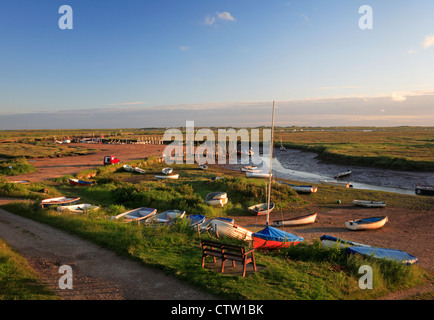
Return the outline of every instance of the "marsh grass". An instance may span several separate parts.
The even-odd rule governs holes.
[[[29,173],[36,171],[36,168],[31,164],[24,158],[15,158],[15,159],[4,161],[0,161],[0,175],[9,176],[13,176],[22,174]]]

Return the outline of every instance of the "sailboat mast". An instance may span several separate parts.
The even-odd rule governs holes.
[[[266,224],[268,227],[269,223],[269,216],[270,204],[271,192],[272,172],[272,164],[274,145],[274,126],[275,106],[275,101],[273,101],[272,123],[271,143],[270,158],[270,170],[269,175],[268,194],[267,213],[267,219]]]

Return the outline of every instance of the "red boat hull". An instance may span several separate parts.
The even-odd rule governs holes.
[[[253,237],[253,248],[257,250],[273,250],[277,249],[284,248],[296,245],[300,243],[300,241],[295,241],[297,242],[291,241],[285,241],[285,242],[269,240],[265,240],[261,238],[255,237]]]

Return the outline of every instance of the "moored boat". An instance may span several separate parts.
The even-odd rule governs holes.
[[[138,167],[136,167],[135,166],[134,171],[141,174],[146,174],[146,171],[145,170]]]
[[[265,215],[269,213],[274,209],[275,205],[274,203],[270,203],[270,207],[268,209],[268,203],[261,203],[263,204],[259,204],[248,207],[248,211],[250,214],[257,215]]]
[[[65,197],[56,197],[58,198],[54,198],[46,199],[42,200],[40,204],[41,204],[42,208],[46,208],[57,205],[58,206],[67,205],[71,205],[77,203],[80,199],[80,197],[71,198]]]
[[[430,196],[434,195],[434,186],[427,185],[423,185],[417,184],[415,188],[415,193],[418,195],[430,195]]]
[[[71,178],[68,179],[70,184],[76,186],[91,186],[95,183],[94,182],[90,182],[82,180]]]
[[[166,175],[155,175],[155,178],[158,179],[177,179],[179,178],[179,174],[168,174]]]
[[[253,241],[253,248],[257,250],[271,250],[283,248],[296,245],[300,243],[305,240],[303,238],[293,234],[268,226],[266,228],[258,232],[256,232],[252,235]]]
[[[200,226],[205,220],[205,216],[203,215],[189,215],[185,218],[187,218],[187,221],[191,227]]]
[[[246,177],[249,178],[266,178],[270,177],[271,174],[269,173],[260,172],[252,171],[246,171]]]
[[[339,181],[335,180],[320,180],[318,181],[322,184],[334,186],[338,186],[348,188],[352,187],[351,186],[350,182]]]
[[[241,171],[246,172],[260,172],[260,168],[259,170],[257,166],[245,166],[241,168]]]
[[[316,186],[310,185],[295,185],[291,184],[281,181],[279,181],[279,183],[289,185],[295,192],[300,193],[315,193],[319,190],[318,189]]]
[[[320,237],[321,242],[324,247],[334,247],[339,246],[340,248],[352,246],[371,247],[368,245],[359,243],[352,241],[342,239],[328,235],[324,235]]]
[[[379,201],[361,200],[353,200],[352,203],[357,206],[367,207],[374,208],[382,208],[386,207],[386,202],[384,201]]]
[[[130,172],[134,172],[134,170],[131,166],[127,165],[123,165],[123,169],[126,171]]]
[[[152,216],[144,221],[142,222],[145,224],[165,224],[167,225],[172,223],[177,219],[181,219],[185,217],[185,211],[179,210],[168,210],[161,213]]]
[[[356,231],[361,230],[373,230],[378,229],[384,226],[388,221],[388,217],[387,216],[383,216],[381,217],[374,217],[357,220],[353,220],[345,222],[346,227],[350,230]]]
[[[274,227],[297,226],[311,224],[315,222],[317,217],[317,213],[313,213],[315,214],[310,214],[283,220],[275,220],[274,222]]]
[[[220,219],[213,219],[209,224],[213,232],[217,238],[221,239],[227,237],[240,240],[247,241],[251,241],[253,232],[234,223],[226,220]]]
[[[173,168],[169,167],[164,168],[162,169],[162,173],[168,175],[172,173],[173,172]]]
[[[303,241],[304,239],[293,234],[269,226],[269,213],[267,213],[266,218],[266,224],[265,228],[259,231],[252,234],[253,248],[257,250],[263,250],[265,251],[278,249],[291,246],[296,245]],[[268,190],[267,203],[270,204],[271,202],[272,166],[272,161],[270,161]],[[274,141],[274,124],[275,106],[275,102],[273,102],[272,129],[271,141]],[[273,157],[273,146],[271,143],[270,158],[271,160]]]
[[[116,220],[122,218],[124,222],[137,221],[146,220],[150,218],[155,215],[156,215],[157,211],[157,209],[144,207],[138,207],[140,208],[133,209],[122,213],[115,216],[111,217],[112,220]]]
[[[77,204],[79,205],[60,206],[57,207],[57,211],[59,212],[68,211],[74,213],[85,213],[99,209],[99,206],[95,206],[90,204]]]
[[[373,247],[367,247],[353,246],[346,249],[347,252],[353,254],[358,254],[379,259],[393,260],[409,265],[413,264],[418,262],[418,258],[406,252],[400,250],[383,248]]]
[[[351,175],[352,171],[350,170],[346,170],[348,171],[345,171],[337,173],[334,178],[336,179],[350,175]]]
[[[214,192],[207,194],[207,195],[204,200],[208,205],[215,206],[221,206],[223,207],[228,201],[227,193],[223,192]]]

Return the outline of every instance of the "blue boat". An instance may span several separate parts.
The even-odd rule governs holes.
[[[347,252],[353,254],[359,254],[372,257],[381,259],[385,259],[397,261],[409,265],[418,262],[418,258],[406,252],[394,249],[381,248],[371,247],[363,247],[353,246],[346,249]]]
[[[288,247],[294,245],[298,244],[304,240],[303,238],[298,236],[279,229],[268,226],[266,228],[252,235],[253,239],[253,248],[259,250],[271,250]]]
[[[342,239],[328,235],[324,235],[319,238],[322,242],[323,246],[327,247],[331,247],[338,246],[342,248],[343,247],[354,246],[367,247],[371,247],[368,245],[359,243],[347,240]]]
[[[201,224],[205,221],[205,216],[203,215],[188,215],[187,218],[187,220],[191,227],[194,227]]]

